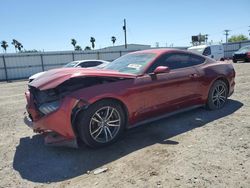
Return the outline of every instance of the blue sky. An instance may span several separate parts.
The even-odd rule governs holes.
[[[191,35],[202,33],[209,34],[209,40],[216,42],[221,40],[226,41],[222,30],[227,29],[233,30],[229,34],[243,34],[248,35],[248,31],[250,24],[250,0],[208,0],[204,1],[198,0],[176,0],[172,1],[162,0],[84,0],[45,0],[41,1],[27,0],[1,0],[0,5],[1,9],[0,13],[1,23],[0,40],[6,40],[9,44],[8,52],[14,52],[14,47],[10,44],[13,38],[19,40],[27,50],[33,49],[49,51],[66,50],[71,50],[70,38],[75,38],[80,46],[84,47],[91,44],[89,41],[91,36],[96,37],[96,48],[104,47],[112,45],[111,40],[111,36],[116,36],[117,40],[116,45],[124,44],[124,37],[122,27],[124,17],[127,21],[127,27],[128,43],[151,44],[153,47],[157,41],[162,46],[170,45],[172,43],[176,46],[186,46],[190,45]]]

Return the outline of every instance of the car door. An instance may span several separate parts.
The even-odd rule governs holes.
[[[197,103],[196,102],[199,96],[199,87],[199,75],[195,68],[193,67],[193,63],[190,55],[183,53],[178,53],[174,54],[166,54],[161,57],[149,67],[146,74],[143,76],[144,86],[141,93],[141,97],[144,101],[144,108],[141,113],[142,119],[145,118],[158,116],[166,113],[178,110],[182,108],[190,106]],[[169,73],[153,74],[154,69],[159,66],[167,66],[171,69]]]

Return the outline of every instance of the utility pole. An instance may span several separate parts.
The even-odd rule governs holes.
[[[127,50],[127,41],[126,28],[126,19],[124,19],[124,24],[123,28],[125,37],[125,47]]]
[[[198,38],[199,40],[199,45],[201,45],[201,33],[200,33]]]
[[[206,34],[205,35],[205,42],[207,45],[208,36],[210,35]]]
[[[229,31],[232,31],[227,29],[223,31],[226,32],[224,34],[226,37],[226,43],[228,43],[228,39]]]

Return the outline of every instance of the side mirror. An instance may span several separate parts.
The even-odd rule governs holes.
[[[154,74],[167,73],[171,72],[170,71],[170,69],[166,66],[159,66],[154,70]]]

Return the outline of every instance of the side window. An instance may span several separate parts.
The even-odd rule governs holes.
[[[166,62],[167,66],[171,69],[169,70],[174,69],[182,68],[186,67],[191,66],[190,63],[189,59],[190,55],[186,54],[174,54],[170,56],[166,59]]]
[[[190,55],[190,63],[191,65],[189,66],[193,66],[201,64],[205,62],[205,58],[198,56],[194,55]]]
[[[161,66],[166,66],[170,68],[170,70],[181,68],[183,68],[193,66],[200,64],[202,64],[205,60],[205,58],[198,56],[190,54],[184,54],[178,53],[180,54],[175,53],[177,54],[170,54],[164,55],[160,58],[148,69],[147,73],[152,73],[155,69],[156,67]]]
[[[94,63],[93,61],[93,66],[97,66],[103,63],[100,63],[102,62],[96,61]]]
[[[80,66],[84,68],[91,67],[93,67],[101,64],[101,62],[93,61],[89,62],[84,62],[79,65]]]
[[[203,52],[202,55],[207,56],[211,55],[211,48],[210,47],[206,47]]]
[[[167,56],[168,58],[169,54],[165,55],[164,55],[158,59],[153,63],[154,64],[150,66],[146,72],[147,73],[153,73],[154,70],[159,66],[167,66],[166,62],[165,61]]]

